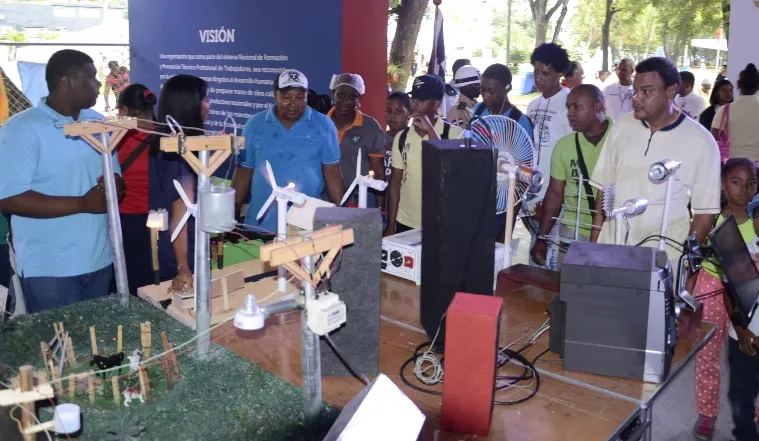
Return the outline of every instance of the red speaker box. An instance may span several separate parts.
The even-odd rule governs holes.
[[[490,431],[494,397],[500,315],[503,303],[503,298],[457,292],[447,311],[446,319],[445,357],[441,424],[441,428],[446,431],[487,436]]]

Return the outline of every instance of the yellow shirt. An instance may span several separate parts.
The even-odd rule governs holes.
[[[752,218],[750,218],[739,225],[739,230],[744,241],[748,244],[754,239],[755,235]],[[716,265],[709,260],[705,260],[702,265],[702,269],[712,276],[720,280],[722,279],[723,271]],[[723,222],[724,218],[721,214],[717,218],[715,225],[719,225]]]
[[[667,159],[681,161],[682,165],[673,178],[673,189],[666,236],[678,243],[684,243],[690,229],[688,203],[691,203],[694,214],[718,214],[720,210],[720,191],[721,185],[719,152],[714,137],[696,121],[681,114],[678,120],[652,134],[647,125],[630,113],[625,115],[611,128],[592,175],[592,180],[602,185],[616,184],[615,205],[619,206],[629,199],[640,197],[648,198],[648,207],[644,213],[628,220],[629,227],[627,245],[635,245],[650,236],[660,234],[667,183],[655,184],[648,180],[648,170],[653,163]],[[599,243],[614,243],[615,237],[614,222],[608,219],[602,227]],[[676,269],[681,251],[668,245],[666,250],[671,263]],[[644,246],[658,247],[658,240],[649,240]]]
[[[398,146],[402,132],[399,132],[394,138],[392,150],[392,167],[402,174],[402,179],[399,204],[396,221],[411,228],[421,228],[422,220],[422,142],[430,138],[425,135],[422,139],[412,125],[408,132],[406,137],[404,150],[402,154]],[[458,139],[463,131],[460,127],[450,126],[448,139]],[[434,132],[441,136],[444,128],[444,122],[439,116],[434,126]]]

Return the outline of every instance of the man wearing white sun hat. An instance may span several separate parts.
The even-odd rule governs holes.
[[[464,126],[471,120],[477,100],[480,95],[481,74],[474,66],[466,65],[458,69],[454,77],[454,87],[459,91],[459,98],[458,103],[449,110],[445,118],[453,124],[459,126]]]

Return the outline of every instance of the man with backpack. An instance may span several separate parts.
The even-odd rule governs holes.
[[[445,93],[445,86],[442,80],[434,75],[423,75],[414,79],[411,94],[412,126],[398,133],[393,141],[392,154],[392,164],[393,170],[388,192],[388,226],[385,232],[387,236],[421,227],[422,219],[421,211],[422,203],[422,141],[433,139],[458,139],[463,130],[459,127],[453,126],[437,115]]]

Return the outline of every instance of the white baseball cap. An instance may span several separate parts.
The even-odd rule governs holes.
[[[275,83],[275,90],[278,90],[291,87],[296,88],[300,88],[308,91],[308,81],[305,75],[301,72],[297,70],[293,69],[286,69],[280,74]]]
[[[479,71],[474,66],[466,65],[459,68],[456,72],[454,76],[454,87],[459,88],[469,85],[480,84],[481,80],[481,75]]]

